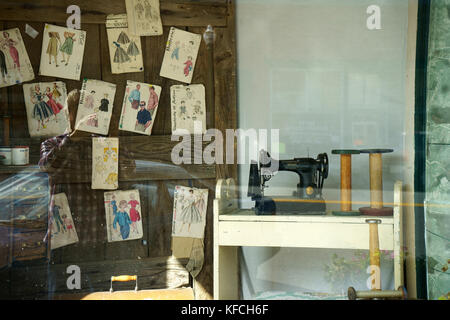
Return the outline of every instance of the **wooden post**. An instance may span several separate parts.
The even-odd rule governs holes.
[[[367,219],[366,221],[369,225],[369,244],[370,266],[369,264],[370,272],[371,286],[371,290],[381,290],[381,274],[380,255],[379,244],[378,225],[382,221],[378,219]]]

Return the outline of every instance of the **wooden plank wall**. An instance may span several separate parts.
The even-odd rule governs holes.
[[[111,73],[105,22],[106,15],[126,12],[124,0],[60,0],[13,0],[0,2],[0,26],[2,30],[19,27],[37,78],[31,82],[42,82],[58,80],[52,77],[38,76],[44,23],[49,23],[64,26],[68,16],[65,9],[70,5],[75,4],[81,7],[81,29],[87,31],[87,37],[81,78],[99,79],[117,84],[112,117],[108,137],[120,137],[120,158],[119,189],[125,190],[137,187],[140,192],[145,243],[140,240],[112,243],[106,242],[106,226],[102,190],[90,190],[91,162],[91,141],[89,133],[78,132],[58,155],[58,161],[53,163],[56,192],[66,192],[80,241],[76,244],[54,250],[51,257],[50,274],[64,276],[65,266],[72,264],[83,265],[96,274],[97,283],[105,283],[115,268],[106,266],[120,264],[120,272],[136,270],[135,261],[149,261],[146,268],[158,270],[166,268],[166,272],[149,272],[152,276],[140,283],[143,289],[147,285],[152,288],[169,284],[186,285],[186,276],[180,274],[179,265],[174,268],[171,258],[171,225],[174,186],[178,184],[209,189],[207,220],[205,236],[205,260],[203,269],[193,283],[197,299],[212,299],[212,240],[212,201],[214,197],[216,178],[237,177],[236,165],[174,165],[170,159],[170,151],[177,142],[171,142],[170,86],[180,82],[160,77],[159,72],[170,27],[174,26],[202,35],[209,23],[213,26],[217,35],[214,54],[215,102],[207,101],[207,112],[214,115],[207,124],[207,128],[216,128],[224,132],[228,128],[236,128],[236,71],[234,5],[232,0],[179,1],[160,0],[164,34],[157,37],[141,37],[144,59],[144,72],[115,75]],[[156,84],[163,88],[152,136],[148,137],[118,130],[118,124],[127,79]],[[37,163],[40,141],[29,138],[22,88],[21,84],[0,90],[0,115],[11,115],[11,144],[30,144],[32,165]],[[10,294],[18,296],[47,295],[47,291],[52,290],[56,293],[64,293],[64,286],[48,287],[49,269],[41,266],[30,275],[29,267],[19,268],[13,273]],[[206,46],[202,40],[192,83],[203,83],[208,91],[207,78],[209,67]],[[81,89],[81,81],[64,80],[69,91]],[[40,33],[34,40],[25,33],[26,22]],[[70,107],[73,128],[76,114],[76,105]],[[87,290],[102,290],[98,285],[83,288]],[[154,274],[160,274],[157,281]]]

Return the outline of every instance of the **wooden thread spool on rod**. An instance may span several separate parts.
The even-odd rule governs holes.
[[[377,216],[384,216],[393,214],[393,208],[385,207],[383,205],[383,194],[382,171],[382,153],[388,153],[393,152],[393,149],[367,149],[359,151],[362,153],[368,153],[369,155],[370,186],[370,207],[364,207],[359,209],[363,214]]]
[[[351,150],[348,149],[344,150],[332,150],[332,154],[340,154],[340,211],[334,211],[333,214],[336,215],[359,215],[359,211],[352,211],[352,179],[351,175],[352,171],[352,154],[358,154],[361,152],[358,150]]]

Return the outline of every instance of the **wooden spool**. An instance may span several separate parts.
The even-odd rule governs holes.
[[[360,154],[360,150],[342,149],[339,150],[332,150],[332,154],[339,154],[340,156],[340,211],[332,211],[333,215],[340,216],[356,216],[360,215],[360,211],[352,211],[352,179],[351,175],[352,169],[352,160],[351,158],[353,154]]]
[[[364,150],[360,150],[360,153],[369,153],[370,186],[370,207],[363,207],[358,210],[364,215],[377,216],[393,216],[393,207],[383,207],[383,195],[382,172],[382,153],[388,153],[393,152],[393,149],[366,149]]]

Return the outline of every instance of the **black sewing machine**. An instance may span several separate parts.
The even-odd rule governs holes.
[[[259,157],[259,164],[252,160],[250,167],[248,195],[255,203],[255,213],[258,215],[271,215],[275,214],[280,215],[286,214],[307,215],[316,215],[325,214],[326,208],[325,202],[322,196],[322,189],[324,181],[328,175],[328,157],[326,153],[322,153],[318,155],[317,159],[309,158],[295,158],[291,160],[278,160],[272,159],[267,151],[261,149]],[[297,185],[297,189],[293,193],[293,197],[268,197],[264,196],[265,183],[272,178],[274,174],[279,171],[292,171],[299,175],[300,181]]]

